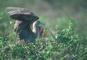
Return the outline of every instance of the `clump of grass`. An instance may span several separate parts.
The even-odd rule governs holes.
[[[6,51],[8,50],[0,50],[0,56],[3,56],[1,57],[0,58],[0,60],[6,59],[9,60],[14,59],[19,60],[17,59],[22,60],[24,59],[29,60],[86,60],[87,58],[87,49],[86,44],[87,46],[86,41],[87,39],[79,36],[74,30],[73,27],[73,22],[72,24],[71,20],[69,20],[69,26],[66,28],[61,30],[57,30],[59,31],[53,36],[49,35],[52,37],[48,37],[43,39],[38,39],[33,43],[26,44],[24,43],[14,43],[13,46],[10,47],[10,50]],[[0,39],[0,48],[4,47],[5,46],[10,44],[11,43],[6,43],[10,41],[6,39],[7,40],[5,43],[5,41],[2,36]]]

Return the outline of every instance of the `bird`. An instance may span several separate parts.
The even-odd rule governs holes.
[[[15,24],[14,24],[14,31],[17,33],[17,35],[20,41],[24,41],[24,42],[28,43],[28,42],[34,42],[36,39],[42,35],[44,29],[42,29],[42,27],[40,25],[44,25],[44,23],[38,20],[39,19],[39,17],[35,15],[34,14],[33,12],[30,11],[28,9],[25,9],[25,8],[20,8],[20,7],[8,7],[6,9],[7,12],[10,14],[10,16],[12,19],[16,20]],[[41,29],[42,29],[42,30]]]
[[[38,20],[33,22],[32,26],[32,30],[31,27],[28,22],[24,22],[20,21],[17,20],[14,26],[14,29],[18,36],[20,40],[24,40],[26,42],[32,42],[36,40],[36,37],[37,39],[40,35],[40,26],[39,25],[43,23],[39,21]]]

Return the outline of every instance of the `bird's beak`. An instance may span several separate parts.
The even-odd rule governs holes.
[[[41,26],[46,25],[42,22],[41,21],[39,25]]]

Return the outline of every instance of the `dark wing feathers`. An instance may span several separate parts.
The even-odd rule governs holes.
[[[24,21],[22,20],[28,20],[26,19],[30,20],[35,19],[33,20],[38,20],[40,18],[38,16],[34,15],[35,14],[27,9],[18,7],[7,7],[6,10],[11,16],[9,16],[13,19],[18,20]]]

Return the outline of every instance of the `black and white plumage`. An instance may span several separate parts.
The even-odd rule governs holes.
[[[20,40],[24,40],[26,42],[30,42],[31,40],[31,42],[35,40],[39,35],[40,34],[39,25],[42,24],[39,20],[38,22],[39,17],[33,14],[33,12],[32,12],[27,9],[16,7],[7,7],[6,10],[11,16],[10,17],[15,20],[16,20],[14,27],[14,29],[18,36]],[[31,28],[32,25],[32,30]]]

